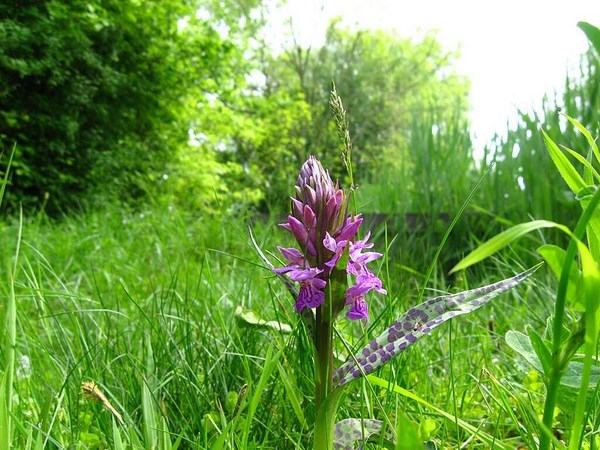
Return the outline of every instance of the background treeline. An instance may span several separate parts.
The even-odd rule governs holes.
[[[147,197],[204,209],[254,206],[266,212],[286,205],[289,188],[298,167],[310,152],[319,155],[338,178],[344,175],[337,155],[339,145],[330,116],[328,102],[331,80],[335,80],[349,110],[357,171],[361,182],[379,174],[385,168],[412,165],[415,124],[434,119],[442,130],[466,119],[468,82],[455,74],[451,66],[456,55],[443,49],[432,35],[416,43],[389,33],[346,30],[334,21],[329,28],[326,41],[319,49],[290,45],[284,52],[274,52],[262,39],[265,9],[259,2],[161,1],[64,1],[1,2],[0,11],[0,146],[5,152],[17,145],[6,205],[14,207],[17,201],[39,208],[48,200],[47,208],[53,213],[116,197],[129,202]]]
[[[492,171],[475,201],[480,211],[520,220],[525,210],[535,216],[561,218],[577,207],[559,183],[551,183],[553,171],[538,130],[541,122],[552,137],[585,154],[585,144],[555,112],[560,109],[592,128],[599,122],[598,58],[592,51],[582,56],[580,76],[567,79],[563,96],[544,99],[537,113],[523,113],[518,128],[496,138],[481,161],[474,161],[467,117],[469,81],[457,74],[453,65],[458,54],[443,49],[433,34],[414,42],[389,32],[349,30],[332,21],[323,46],[307,48],[291,43],[282,51],[274,51],[262,38],[268,10],[260,0],[244,1],[179,0],[159,1],[5,1],[0,3],[0,148],[6,154],[17,144],[4,208],[14,209],[20,202],[32,209],[46,208],[52,214],[118,201],[136,205],[149,200],[198,212],[251,209],[277,213],[286,209],[290,186],[299,165],[310,154],[317,154],[342,182],[348,182],[338,156],[339,144],[327,103],[332,79],[348,108],[360,207],[373,213],[420,213],[434,216],[455,211],[481,174],[493,163]]]

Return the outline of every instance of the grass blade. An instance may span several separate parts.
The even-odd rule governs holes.
[[[373,385],[378,386],[415,401],[426,408],[436,412],[440,415],[454,423],[458,423],[458,426],[476,438],[484,443],[489,447],[498,450],[508,450],[514,448],[504,444],[498,440],[463,420],[429,403],[412,392],[386,380],[369,374],[368,381]]]
[[[544,131],[542,131],[544,139],[550,155],[555,165],[563,179],[564,179],[572,192],[576,194],[586,187],[586,184],[581,176],[560,149]]]
[[[543,220],[538,220],[516,225],[500,233],[489,240],[482,244],[470,253],[452,268],[449,273],[451,274],[458,271],[463,270],[479,262],[497,252],[522,236],[536,230],[543,228],[551,228],[556,227],[570,234],[570,231],[564,226],[551,221]]]

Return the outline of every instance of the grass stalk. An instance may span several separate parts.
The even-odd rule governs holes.
[[[0,449],[5,450],[10,450],[12,439],[12,419],[13,403],[14,377],[16,354],[16,324],[17,318],[15,288],[15,279],[18,265],[20,246],[22,237],[23,221],[22,211],[20,210],[17,243],[14,258],[13,267],[9,271],[9,292],[7,304],[5,335],[5,339],[4,343],[6,351],[6,356],[5,371],[2,383],[2,395],[4,399],[4,404],[0,406],[2,410],[0,420]]]
[[[561,351],[563,342],[562,333],[565,314],[566,296],[570,272],[577,250],[577,240],[581,240],[585,234],[586,228],[600,200],[600,189],[594,195],[578,221],[567,249],[561,275],[559,282],[555,304],[553,324],[552,363],[552,372],[548,381],[546,398],[544,407],[543,422],[544,428],[541,433],[539,450],[546,450],[550,449],[551,434],[548,432],[552,431],[554,412],[561,378],[565,371],[570,359],[565,360]],[[583,389],[580,389],[578,398],[582,396]]]

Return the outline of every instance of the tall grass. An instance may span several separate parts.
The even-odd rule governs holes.
[[[83,212],[55,221],[24,211],[23,220],[5,216],[0,222],[0,296],[0,319],[6,324],[0,366],[4,387],[0,395],[0,425],[10,431],[0,436],[5,447],[22,448],[130,449],[311,448],[312,362],[289,295],[262,265],[249,244],[246,219],[152,206],[141,212],[113,205],[101,210]],[[535,447],[535,429],[543,410],[543,384],[504,342],[503,336],[509,329],[544,328],[553,294],[550,274],[540,272],[527,288],[504,295],[484,311],[447,326],[383,368],[378,377],[393,384],[393,390],[357,382],[349,390],[338,417],[408,417],[419,425],[419,436],[441,448],[485,448],[462,422],[495,436],[498,448]],[[430,118],[413,124],[407,157],[357,189],[359,210],[398,215],[372,219],[376,248],[387,248],[381,274],[390,295],[370,302],[372,322],[365,326],[344,324],[339,331],[348,342],[357,345],[417,303],[426,270],[448,225],[444,213],[451,218],[479,176],[472,158],[467,124]],[[447,280],[446,272],[466,251],[497,231],[494,220],[518,221],[528,212],[568,223],[572,199],[565,196],[540,142],[536,144],[538,120],[544,119],[549,133],[564,131],[558,115],[522,115],[523,124],[486,157],[496,163],[480,192],[477,211],[456,226],[426,288],[428,292],[465,289],[515,273],[514,266],[529,267],[534,257],[529,250],[545,242],[544,235],[534,236],[472,272]],[[570,81],[564,103],[575,108],[585,97],[593,100],[584,117],[564,108],[583,123],[594,125],[598,93],[592,81],[580,84]],[[272,249],[292,242],[270,222],[255,221],[253,228],[261,249]],[[258,323],[248,316],[291,325],[292,332]],[[597,61],[590,59],[584,70],[597,79]],[[600,407],[596,404],[589,412],[590,420],[599,423]],[[559,410],[557,431],[570,412]],[[406,213],[418,213],[412,223],[406,223]],[[565,134],[560,141],[579,142]],[[549,112],[553,106],[547,102],[542,110]],[[524,190],[519,187],[519,176],[523,176]]]
[[[402,214],[410,212],[424,214],[426,218],[438,216],[439,213],[451,211],[465,199],[472,186],[474,163],[468,125],[458,112],[452,117],[440,117],[433,113],[414,118],[411,124],[407,140],[395,153],[386,169],[358,186],[357,197],[360,210],[369,213]]]
[[[17,333],[13,403],[13,448],[310,448],[311,363],[289,297],[261,266],[247,243],[244,224],[233,219],[195,218],[177,211],[150,209],[141,215],[116,208],[102,212],[90,212],[55,222],[24,219],[21,254],[14,275]],[[492,380],[483,369],[492,370],[495,378],[520,380],[511,355],[498,337],[518,323],[530,320],[526,312],[541,300],[535,293],[541,286],[525,293],[527,302],[516,293],[502,297],[494,307],[439,333],[382,370],[381,376],[411,391],[443,411],[475,424],[485,416],[484,429],[509,445],[520,440],[507,411],[497,407]],[[362,389],[358,383],[340,412],[340,418],[356,416],[356,409],[371,417],[404,412],[444,449],[472,439],[437,412],[413,400],[382,390],[354,398],[353,393]],[[398,278],[390,271],[387,282],[390,297],[373,302],[373,327],[392,321],[417,301],[416,283]],[[3,269],[8,267],[17,244],[19,221],[9,219],[2,222]],[[290,335],[272,328],[253,326],[234,312],[239,305],[263,318],[293,325]],[[261,248],[272,249],[284,239],[272,224],[254,226]],[[121,417],[123,424],[95,395],[82,395],[82,382],[93,381]],[[360,328],[347,326],[341,330],[351,342],[362,335]],[[446,288],[434,280],[430,287]],[[11,350],[3,345],[4,357]],[[3,363],[4,374],[11,368]],[[8,311],[0,309],[3,320]],[[3,271],[5,281],[11,272]]]
[[[567,121],[559,112],[575,119],[589,128],[591,133],[596,135],[600,121],[600,60],[594,50],[590,49],[581,59],[579,73],[567,76],[562,94],[546,97],[542,101],[540,107],[531,112],[520,112],[518,125],[513,129],[508,131],[505,138],[496,137],[494,142],[486,148],[481,167],[482,171],[493,165],[487,185],[482,190],[479,199],[480,204],[497,215],[507,218],[514,222],[525,220],[529,217],[542,218],[551,218],[561,223],[572,223],[579,216],[579,206],[571,192],[560,183],[555,183],[555,169],[547,152],[540,128],[542,126],[551,139],[567,141],[572,149],[586,157],[589,147],[584,137],[569,126]]]

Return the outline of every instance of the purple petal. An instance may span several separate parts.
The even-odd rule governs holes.
[[[288,216],[288,220],[289,228],[292,233],[298,242],[305,245],[306,241],[307,243],[308,234],[307,230],[303,223],[296,218],[292,216]]]
[[[298,249],[294,248],[284,248],[278,246],[278,249],[284,258],[289,262],[296,265],[301,266],[304,262],[304,257]]]
[[[314,189],[308,185],[306,185],[305,190],[305,192],[307,192],[310,198],[305,200],[308,202],[306,203],[315,204],[317,200],[317,195]]]
[[[338,189],[333,196],[328,199],[326,206],[326,219],[328,223],[332,222],[339,214],[341,210],[343,203],[344,194],[342,190]]]
[[[354,302],[349,310],[346,315],[349,319],[354,320],[359,320],[363,319],[368,322],[368,307],[366,303],[363,298],[357,298]]]
[[[305,227],[310,230],[315,228],[316,224],[316,216],[314,212],[310,206],[306,205],[304,205],[302,217]]]
[[[300,217],[302,216],[302,213],[304,205],[303,203],[295,198],[292,197],[292,205],[294,213],[295,216]]]
[[[341,230],[336,239],[341,240],[351,240],[356,234],[363,220],[361,215],[359,214],[352,219],[351,217],[348,217],[344,226]]]
[[[311,255],[316,256],[316,248],[314,242],[309,238],[309,234],[306,228],[303,223],[296,218],[290,215],[288,218],[288,224],[281,224],[280,226],[284,228],[289,230],[297,240],[301,247],[305,248]]]
[[[323,272],[323,269],[313,268],[297,268],[289,272],[288,276],[294,281],[300,282],[308,280],[313,280],[318,274]],[[316,279],[319,280],[325,282],[324,280]]]
[[[298,297],[295,305],[296,311],[301,312],[305,307],[311,308],[315,308],[320,306],[323,302],[324,298],[324,294],[316,285],[316,283],[309,281],[305,282],[302,282]],[[312,281],[316,281],[320,279],[315,279]]]
[[[341,257],[348,242],[344,240],[340,241],[336,241],[327,231],[326,236],[323,242],[324,247],[334,253],[329,261],[325,262],[325,265],[330,268],[334,268],[337,263]]]
[[[373,243],[367,244],[367,242],[370,236],[370,230],[365,237],[364,239],[355,242],[351,245],[350,252],[351,257],[353,257],[353,255],[359,255],[361,250],[373,247]]]
[[[381,253],[373,252],[368,252],[360,254],[356,254],[356,251],[354,254],[350,253],[350,257],[353,262],[361,264],[366,264],[372,261],[381,257],[382,255]]]
[[[362,283],[364,284],[356,284],[352,286],[346,290],[345,296],[347,300],[347,305],[354,301],[354,299],[358,297],[363,296],[374,288],[371,285]]]
[[[326,231],[326,236],[323,241],[323,244],[325,248],[333,252],[335,252],[337,248],[337,243],[335,239],[327,232]]]

